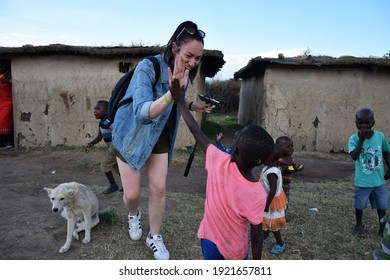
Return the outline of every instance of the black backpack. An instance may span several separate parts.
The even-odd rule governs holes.
[[[109,100],[107,111],[108,117],[108,125],[114,122],[115,115],[119,107],[122,105],[132,102],[132,99],[130,98],[121,102],[128,88],[136,67],[134,67],[131,71],[127,73],[122,77],[120,79],[117,83],[112,92],[111,96]],[[155,87],[157,83],[160,78],[160,66],[158,61],[155,56],[146,57],[146,59],[150,60],[153,64],[155,72],[155,81],[152,87]]]

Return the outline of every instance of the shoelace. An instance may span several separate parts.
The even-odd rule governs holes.
[[[166,249],[165,246],[163,242],[163,240],[161,236],[162,235],[159,235],[155,238],[153,238],[153,242],[156,244],[154,244],[158,251],[159,250],[164,251],[165,253]]]
[[[137,229],[137,225],[138,226],[139,229],[140,227],[140,222],[141,224],[140,218],[138,223],[139,224],[137,224],[138,218],[137,214],[136,216],[128,216],[128,222],[131,226],[131,230],[136,229]]]

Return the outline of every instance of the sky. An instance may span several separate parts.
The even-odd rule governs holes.
[[[37,45],[62,44],[77,46],[164,46],[180,23],[186,20],[192,20],[206,33],[205,42],[205,49],[222,51],[226,62],[221,71],[212,80],[225,80],[233,78],[234,73],[247,65],[251,58],[259,56],[269,58],[277,57],[282,52],[286,58],[309,53],[314,56],[321,55],[336,57],[347,55],[358,57],[382,56],[390,52],[390,0],[239,0],[196,0],[192,1],[164,0],[59,0],[0,0],[0,47],[20,47],[27,44]]]

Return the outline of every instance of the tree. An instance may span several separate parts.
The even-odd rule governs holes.
[[[307,57],[307,56],[311,55],[311,51],[309,47],[303,52],[303,56]]]

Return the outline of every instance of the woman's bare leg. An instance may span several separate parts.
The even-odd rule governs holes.
[[[161,226],[165,210],[166,190],[166,182],[168,170],[168,152],[163,154],[151,154],[147,162],[147,169],[149,189],[149,207],[148,205],[150,229],[152,235],[160,234]]]
[[[117,161],[120,174],[121,181],[123,188],[123,199],[124,203],[132,216],[136,215],[140,200],[141,186],[141,171],[135,171],[126,163],[121,160],[117,157]]]

